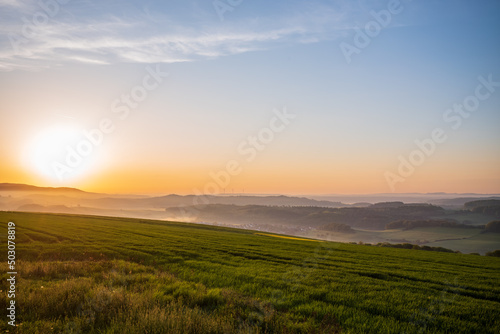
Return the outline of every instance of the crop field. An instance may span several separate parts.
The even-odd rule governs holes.
[[[478,234],[466,239],[460,240],[447,240],[427,243],[426,245],[431,246],[437,246],[454,249],[460,248],[463,252],[470,253],[476,252],[479,253],[484,254],[489,251],[500,249],[500,234],[496,233],[490,233],[486,234]]]
[[[500,333],[500,258],[473,255],[431,252],[273,237],[251,231],[185,223],[105,217],[6,212],[0,212],[2,249],[1,282],[2,332],[35,333]],[[7,224],[10,220],[16,224],[16,267],[18,274],[16,297],[16,328],[9,326],[4,313],[7,307]]]
[[[484,225],[494,219],[492,216],[480,213],[468,212],[453,213],[449,210],[447,216],[447,219],[451,219],[455,220],[460,223],[464,223],[472,225]],[[434,219],[439,219],[443,217],[435,216]]]
[[[479,229],[449,228],[447,227],[421,227],[408,230],[399,229],[383,230],[379,231],[373,230],[355,230],[356,233],[347,234],[345,233],[333,233],[316,230],[307,231],[304,236],[312,238],[320,238],[332,241],[353,242],[357,242],[361,241],[374,244],[385,242],[394,243],[410,243],[438,247],[442,247],[460,251],[463,253],[479,253],[483,255],[488,252],[493,250],[500,249],[500,234],[492,233],[480,233],[483,231]]]
[[[379,232],[383,236],[388,239],[401,239],[406,238],[410,240],[426,240],[433,241],[447,239],[454,239],[467,238],[481,234],[481,230],[475,229],[454,228],[440,227],[422,227],[420,228],[416,228],[409,230],[387,230]]]

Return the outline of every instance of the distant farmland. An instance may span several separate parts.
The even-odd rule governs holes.
[[[19,333],[500,333],[500,258],[389,248],[277,237],[252,231],[193,224],[136,219],[67,215],[0,212],[2,245],[6,244],[7,222],[15,221],[18,277],[16,300],[18,304],[17,319]],[[6,291],[6,247],[2,246],[4,259],[1,266],[2,291]],[[5,311],[8,300],[4,293],[0,301],[0,307]],[[1,330],[15,332],[6,323],[4,315]]]

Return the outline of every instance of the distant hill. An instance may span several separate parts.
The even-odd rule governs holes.
[[[457,211],[459,215],[471,215],[464,218],[475,222],[480,218],[479,224],[487,224],[481,217],[496,219],[500,214],[500,208],[496,204],[500,197],[470,197],[441,199],[435,198],[431,205],[420,202],[407,202],[411,197],[404,197],[397,200],[381,196],[385,200],[372,204],[365,202],[350,202],[355,204],[347,204],[325,198],[312,198],[295,196],[271,195],[186,195],[147,196],[107,194],[87,192],[79,189],[66,187],[40,187],[26,184],[8,183],[0,183],[0,210],[17,210],[26,211],[98,213],[105,215],[131,216],[136,217],[142,216],[163,219],[167,216],[172,219],[183,219],[183,212],[196,212],[196,215],[188,214],[189,220],[246,223],[265,222],[269,224],[312,226],[316,227],[332,223],[345,224],[355,228],[384,229],[387,223],[402,220],[412,220],[441,219],[443,214],[442,209],[436,209],[436,205]],[[451,217],[463,221],[463,217]],[[442,194],[433,194],[434,197]],[[174,210],[163,211],[170,208]]]
[[[36,204],[25,204],[20,206],[19,207],[17,210],[18,211],[39,212],[45,212],[47,211],[45,206],[40,205]]]
[[[383,230],[388,223],[399,220],[420,220],[445,214],[441,207],[425,204],[384,203],[363,208],[355,207],[331,208],[306,206],[300,207],[249,205],[245,206],[214,204],[199,206],[165,208],[166,214],[181,220],[183,215],[189,220],[194,220],[200,222],[216,222],[226,224],[252,224],[256,225],[267,224],[291,225],[316,228],[332,223],[343,224],[355,228],[378,230]]]
[[[45,206],[37,204],[25,204],[18,207],[17,211],[21,211],[40,212],[56,212],[60,213],[71,212],[70,208],[66,207],[68,206],[61,205]]]
[[[74,188],[62,187],[40,187],[26,184],[6,183],[0,183],[0,192],[15,192],[38,193],[58,195],[64,194],[81,195],[94,195],[92,199],[88,199],[84,202],[89,205],[101,208],[107,207],[110,208],[161,208],[177,206],[185,206],[211,204],[246,205],[290,206],[342,207],[346,205],[340,202],[335,202],[324,200],[318,200],[302,197],[296,197],[280,195],[276,196],[261,196],[239,195],[227,196],[205,195],[201,196],[193,195],[187,195],[183,196],[174,194],[154,197],[113,195],[93,193]]]
[[[471,211],[475,213],[480,213],[490,215],[496,217],[500,217],[500,200],[496,199],[490,199],[488,200],[478,200],[465,203],[464,206],[466,209]]]
[[[83,207],[98,209],[101,215],[105,209],[115,214],[120,210],[127,210],[131,215],[137,216],[129,210],[141,211],[148,210],[161,210],[171,207],[178,207],[212,205],[236,205],[240,206],[253,205],[262,206],[307,207],[335,208],[349,206],[339,202],[281,195],[265,196],[237,195],[180,195],[172,194],[164,196],[150,196],[106,194],[93,193],[74,188],[60,187],[61,188],[39,187],[31,185],[10,183],[0,183],[0,210],[38,211],[51,212],[68,212],[68,208]],[[28,204],[36,206],[30,207],[21,207]]]
[[[338,201],[343,203],[352,204],[362,202],[373,204],[375,203],[400,201],[406,203],[428,203],[441,206],[458,207],[469,201],[484,199],[500,199],[500,194],[486,194],[460,193],[393,193],[387,194],[381,193],[379,194],[357,194],[351,195],[347,194],[327,195],[311,195],[307,197],[319,200]]]
[[[11,192],[13,191],[18,192],[16,191],[23,192],[43,192],[66,193],[75,193],[84,194],[88,192],[86,192],[75,188],[63,187],[39,187],[31,185],[24,184],[8,183],[0,183],[0,191],[7,191]]]
[[[392,202],[384,202],[376,203],[371,206],[374,208],[396,208],[404,205],[404,203],[400,201],[394,201]]]
[[[191,206],[200,206],[217,204],[226,205],[250,205],[273,206],[308,206],[334,208],[349,206],[340,202],[322,201],[301,197],[277,196],[218,196],[210,195],[204,196],[188,195],[184,196],[178,195],[168,195],[166,196],[143,198],[129,198],[129,199],[110,197],[89,200],[85,203],[90,206],[116,208],[161,208]]]
[[[468,202],[464,204],[464,207],[468,209],[477,208],[477,207],[494,206],[500,206],[500,199],[487,199],[485,200],[477,200]]]
[[[500,197],[495,196],[491,196],[489,197],[485,196],[480,198],[476,197],[463,197],[447,199],[440,199],[430,200],[429,203],[430,203],[441,206],[454,207],[460,207],[465,205],[466,203],[471,202],[487,200],[500,200]]]

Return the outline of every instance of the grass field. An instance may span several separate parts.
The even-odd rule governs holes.
[[[119,218],[0,212],[2,245],[6,245],[7,221],[16,223],[16,255],[18,278],[16,298],[18,333],[500,333],[500,259],[481,256],[398,249],[272,237],[250,231],[192,224]],[[2,246],[4,256],[1,267],[3,293],[7,288],[6,246]],[[15,332],[2,315],[1,330]],[[3,294],[0,303],[3,310],[7,307],[7,296]]]
[[[272,237],[285,239],[294,240],[310,241],[317,242],[324,242],[319,240],[301,238],[293,237],[289,236],[272,234],[266,233],[254,233],[257,235],[267,236]]]
[[[478,253],[483,254],[500,248],[500,234],[494,233],[484,233],[479,229],[452,228],[444,227],[422,227],[408,230],[399,229],[385,230],[356,230],[356,233],[333,233],[317,230],[307,231],[304,236],[312,238],[320,238],[332,241],[355,242],[361,241],[374,244],[386,242],[393,243],[408,243],[438,247],[442,247],[460,251],[463,253]]]
[[[488,215],[480,213],[475,213],[467,211],[458,212],[449,210],[447,212],[446,219],[451,219],[456,221],[462,223],[473,225],[486,225],[489,221],[495,220],[495,216]],[[436,216],[430,218],[434,219],[441,219],[444,217]]]
[[[454,249],[460,248],[463,252],[470,253],[476,252],[479,253],[484,254],[489,251],[500,249],[500,234],[496,233],[486,233],[484,234],[478,234],[466,239],[462,240],[447,240],[441,241],[431,242],[425,245],[432,246],[436,246]]]

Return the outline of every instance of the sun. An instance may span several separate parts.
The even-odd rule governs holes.
[[[26,161],[30,170],[45,179],[52,182],[65,183],[68,181],[74,181],[81,178],[90,172],[93,159],[92,152],[88,150],[88,145],[83,148],[87,150],[81,155],[79,149],[85,142],[82,130],[72,125],[63,124],[45,128],[34,135],[31,140],[26,151]]]

